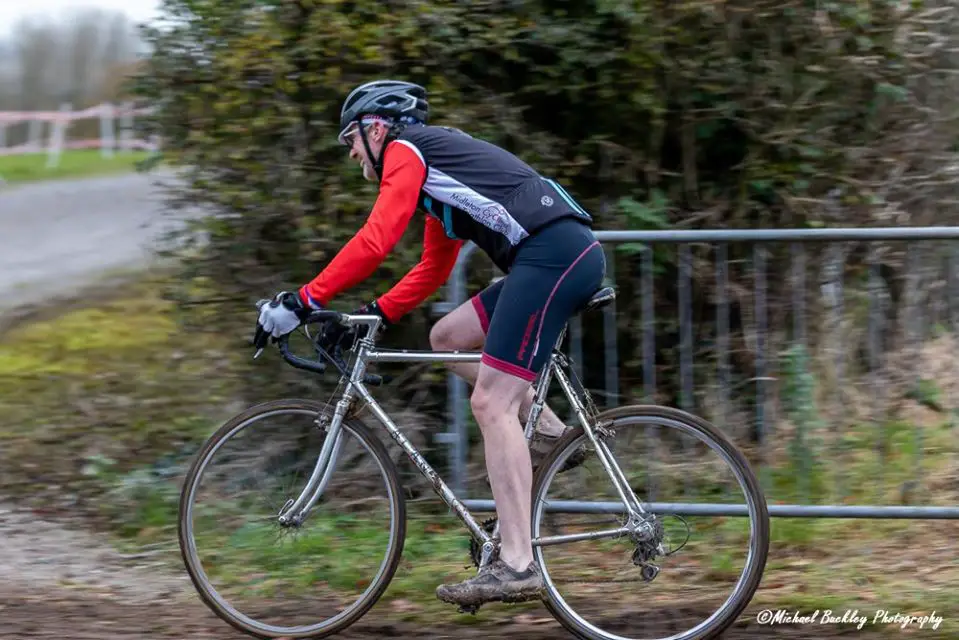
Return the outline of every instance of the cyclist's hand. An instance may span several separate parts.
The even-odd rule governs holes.
[[[348,348],[354,335],[354,329],[343,325],[338,322],[332,321],[328,321],[324,325],[321,333],[317,339],[317,344],[330,354],[338,347],[343,347],[344,345]]]
[[[378,339],[392,324],[375,300],[354,310],[351,315],[375,315],[379,317],[381,322],[378,326],[377,332],[374,337]],[[349,339],[354,340],[361,339],[367,336],[369,329],[369,325],[360,325],[351,329],[348,335]]]
[[[268,303],[261,305],[253,341],[254,348],[260,349],[264,347],[270,336],[275,340],[295,330],[309,314],[310,310],[304,306],[300,298],[296,293],[283,291],[277,294]]]
[[[320,346],[329,351],[337,347],[349,350],[360,339],[365,338],[369,327],[365,325],[353,326],[348,327],[338,323],[331,322],[325,328],[319,342]],[[352,315],[377,315],[382,319],[378,330],[377,337],[391,324],[375,301],[353,310]]]
[[[377,337],[378,337],[393,324],[379,306],[375,300],[357,309],[352,313],[355,315],[375,315],[379,316],[381,323],[378,330]],[[356,329],[359,333],[359,337],[364,337],[369,327],[363,326]]]

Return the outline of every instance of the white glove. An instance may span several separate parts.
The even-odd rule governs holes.
[[[262,331],[274,338],[279,338],[295,330],[302,323],[301,316],[310,312],[304,306],[296,293],[280,292],[268,303],[261,307],[258,320],[258,324]]]

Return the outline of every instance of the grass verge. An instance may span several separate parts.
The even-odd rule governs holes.
[[[0,156],[0,179],[10,185],[49,180],[107,175],[134,171],[136,163],[147,158],[149,152],[137,151],[126,153],[117,153],[111,158],[103,158],[99,150],[66,150],[62,154],[56,167],[47,168],[47,153],[17,155],[13,156]]]
[[[158,287],[140,281],[119,289],[109,303],[42,317],[0,335],[0,397],[4,418],[0,426],[0,479],[5,492],[65,513],[83,513],[102,519],[122,548],[161,547],[172,571],[183,571],[176,551],[176,510],[182,460],[226,417],[238,411],[228,363],[235,345],[178,330],[169,304],[148,294]],[[807,612],[822,609],[886,610],[906,614],[936,611],[947,618],[938,631],[927,637],[954,637],[956,626],[959,572],[954,560],[958,527],[952,522],[928,522],[774,518],[771,552],[763,583],[750,609],[781,607]],[[403,562],[377,610],[380,617],[411,620],[442,618],[468,624],[525,614],[545,617],[538,603],[505,608],[489,607],[477,618],[459,614],[433,596],[437,584],[468,576],[468,537],[450,513],[412,504]],[[893,446],[881,469],[877,465],[872,437],[857,438],[852,430],[843,472],[850,488],[874,486],[878,474],[895,485],[912,472],[912,440],[899,422],[886,425]],[[322,533],[343,535],[318,562],[320,539],[305,542],[315,547],[297,575],[303,586],[314,580],[348,584],[357,566],[357,552],[378,539],[375,533],[340,525]],[[954,476],[950,444],[955,436],[944,416],[925,416],[923,423],[923,478],[943,491]],[[249,566],[274,562],[262,549],[248,547],[223,568],[238,580],[257,580]],[[735,559],[714,553],[704,559],[716,577],[727,577]],[[787,474],[774,474],[776,494],[787,494]],[[871,494],[895,501],[895,495]]]
[[[233,396],[231,377],[222,375],[223,363],[231,357],[230,350],[207,335],[198,336],[179,330],[169,304],[153,294],[159,283],[142,279],[117,285],[108,301],[82,307],[66,304],[67,312],[54,316],[37,312],[32,321],[7,328],[0,336],[0,404],[5,418],[0,424],[0,483],[7,495],[28,497],[46,509],[97,510],[97,497],[111,478],[148,466],[162,466],[164,457],[194,446],[227,411]],[[97,475],[109,467],[109,476]]]

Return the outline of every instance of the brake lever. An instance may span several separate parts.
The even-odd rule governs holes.
[[[349,367],[342,355],[343,351],[342,345],[336,344],[330,353],[330,358],[342,375],[348,375],[348,371]]]

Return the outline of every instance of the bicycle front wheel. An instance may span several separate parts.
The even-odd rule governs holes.
[[[339,444],[331,443],[334,465],[314,507],[299,525],[280,518],[300,495],[313,495],[307,479],[320,477],[319,454],[329,435],[320,415],[332,415],[332,407],[308,400],[283,400],[258,405],[226,422],[206,443],[191,466],[182,488],[179,515],[179,543],[186,568],[203,601],[221,618],[238,629],[256,637],[320,638],[342,631],[365,614],[385,591],[400,561],[405,537],[405,502],[396,470],[383,444],[359,420],[345,419],[339,434]]]
[[[534,481],[532,518],[535,555],[543,570],[547,588],[546,607],[575,636],[591,640],[622,640],[664,638],[675,640],[700,640],[717,636],[734,622],[752,599],[763,573],[769,545],[769,516],[763,492],[745,457],[725,435],[708,422],[683,411],[659,406],[626,406],[598,414],[594,429],[614,462],[607,469],[582,427],[566,434],[542,464]],[[650,525],[644,530],[641,520],[630,520],[623,498],[634,493]],[[584,447],[588,454],[583,464],[560,474],[566,459]],[[629,490],[618,490],[612,479],[619,472]]]

